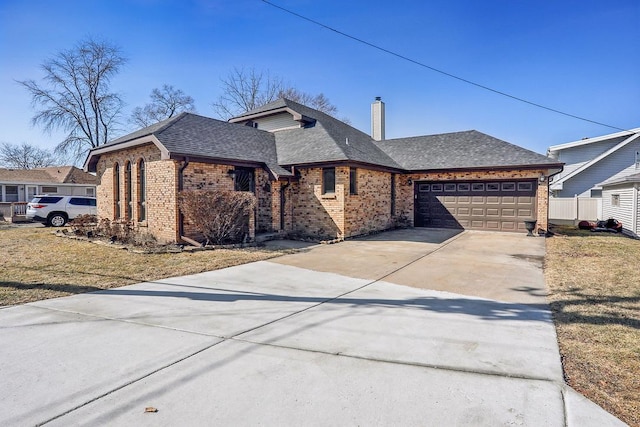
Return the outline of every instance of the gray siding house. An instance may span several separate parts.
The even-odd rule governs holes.
[[[548,147],[548,156],[561,162],[565,163],[564,170],[559,174],[553,177],[549,187],[551,197],[563,198],[582,197],[594,197],[598,198],[602,196],[602,188],[601,183],[623,177],[640,172],[640,127],[628,131],[620,132],[593,138],[585,138],[581,140]]]
[[[607,181],[601,184],[603,189],[602,196],[603,218],[614,218],[622,222],[623,228],[636,234],[640,234],[640,199],[639,195],[640,189],[640,172],[620,178],[615,178]]]

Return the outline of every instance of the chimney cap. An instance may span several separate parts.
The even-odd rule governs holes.
[[[381,97],[380,96],[376,96],[375,99],[375,101],[381,101]]]

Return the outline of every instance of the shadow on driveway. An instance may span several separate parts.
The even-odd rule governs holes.
[[[231,303],[241,301],[265,301],[310,303],[316,305],[325,303],[351,306],[380,307],[396,307],[418,309],[439,313],[465,314],[487,320],[514,320],[551,322],[547,304],[516,304],[487,300],[467,298],[430,297],[430,296],[402,299],[387,299],[365,298],[341,297],[333,298],[306,296],[295,296],[260,293],[207,292],[145,290],[118,288],[98,293],[106,295],[181,298],[197,301],[205,301],[219,303]]]

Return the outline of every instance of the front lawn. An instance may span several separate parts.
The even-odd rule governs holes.
[[[624,421],[633,426],[640,426],[640,241],[627,238],[621,235],[566,229],[557,230],[563,234],[547,239],[547,250],[545,270],[546,280],[550,290],[550,302],[554,317],[566,380],[569,385]]]
[[[4,306],[122,286],[135,283],[203,272],[270,258],[281,254],[277,252],[255,249],[231,250],[218,249],[211,251],[153,254],[141,254],[83,241],[78,241],[55,236],[50,228],[10,227],[3,226],[0,230],[0,306]]]

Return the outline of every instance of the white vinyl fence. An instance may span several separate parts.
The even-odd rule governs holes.
[[[549,198],[549,221],[572,221],[575,223],[582,220],[594,221],[602,218],[602,198],[573,197],[575,198]]]

